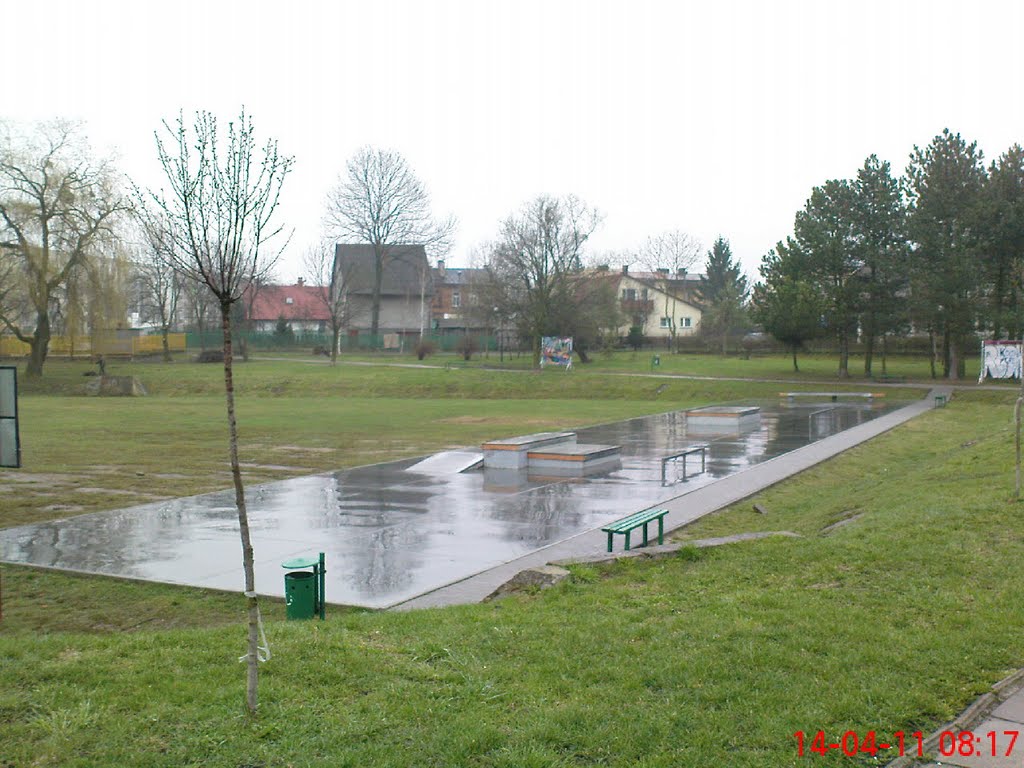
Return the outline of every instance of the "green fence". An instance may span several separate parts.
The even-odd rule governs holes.
[[[234,333],[235,345],[244,342],[253,351],[275,350],[312,352],[316,348],[330,349],[332,340],[330,334],[304,332],[287,334],[267,333],[257,333],[243,331]],[[362,333],[341,335],[340,346],[342,352],[380,351],[413,354],[420,342],[419,332],[402,334],[376,334]],[[468,337],[473,352],[499,351],[497,336],[492,335],[455,333],[451,334],[427,333],[422,338],[435,352],[450,352],[461,351]],[[218,331],[187,332],[187,350],[192,353],[205,349],[217,349],[223,345],[222,333]]]

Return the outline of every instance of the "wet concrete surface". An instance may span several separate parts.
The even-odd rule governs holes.
[[[622,446],[621,464],[589,477],[557,477],[523,471],[478,469],[444,476],[408,470],[422,459],[412,459],[254,486],[247,493],[250,524],[256,559],[256,583],[259,593],[281,596],[284,588],[283,560],[325,551],[327,602],[378,608],[391,606],[705,485],[893,410],[889,404],[751,402],[761,407],[760,423],[736,432],[688,431],[684,411],[673,412],[577,430],[580,442]],[[43,523],[0,530],[0,561],[219,589],[242,590],[241,552],[232,490]],[[669,464],[662,482],[662,458],[696,443],[707,443],[706,472],[695,475],[692,461],[683,482],[681,465]]]

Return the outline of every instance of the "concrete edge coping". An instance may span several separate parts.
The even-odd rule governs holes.
[[[666,557],[688,547],[707,548],[777,536],[802,538],[801,534],[788,531],[769,531],[736,534],[728,536],[669,543],[661,545],[651,544],[626,551],[612,552],[604,552],[591,555],[579,556],[551,561],[550,564],[563,567],[574,564],[593,564],[614,562],[621,559],[632,558],[653,558]]]
[[[923,740],[923,752],[933,754],[937,751],[942,733],[949,731],[969,731],[982,722],[1002,703],[1024,686],[1024,669],[1019,669],[992,685],[990,691],[983,694],[976,699],[953,720],[940,726]],[[910,768],[924,761],[935,762],[933,758],[904,755],[886,764],[885,768]]]

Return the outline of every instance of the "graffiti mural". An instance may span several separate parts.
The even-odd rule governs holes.
[[[1012,379],[1021,377],[1022,363],[1021,341],[984,341],[982,347],[982,354],[979,380],[980,384],[987,376],[995,379]]]
[[[546,365],[562,365],[568,369],[572,367],[573,337],[542,337],[541,344],[541,356],[540,363],[542,367]]]

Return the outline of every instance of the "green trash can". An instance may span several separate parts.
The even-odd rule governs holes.
[[[325,603],[324,599],[325,581],[325,555],[321,552],[318,557],[294,557],[282,563],[282,567],[289,571],[285,577],[286,618],[290,620],[295,619],[311,619],[317,612],[322,621],[325,617]],[[299,568],[312,568],[312,571],[298,571]]]
[[[309,571],[293,571],[285,574],[286,619],[290,620],[295,619],[312,619],[314,615],[316,602],[315,597],[316,578],[314,573]]]

